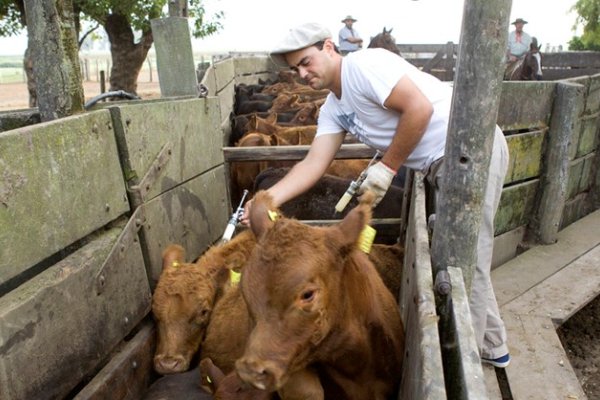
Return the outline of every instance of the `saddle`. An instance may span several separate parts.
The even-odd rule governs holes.
[[[515,73],[519,68],[522,65],[524,58],[520,58],[515,61],[511,61],[507,62],[504,74],[504,80],[513,80],[513,77]]]

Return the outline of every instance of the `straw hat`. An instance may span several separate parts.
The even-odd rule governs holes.
[[[521,18],[517,18],[514,22],[510,23],[514,25],[515,24],[520,23],[527,24],[528,22]]]
[[[348,15],[340,22],[344,23],[349,20],[353,22],[354,22],[358,21],[351,16],[352,15]]]

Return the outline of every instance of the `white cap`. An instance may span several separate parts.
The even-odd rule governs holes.
[[[271,58],[277,65],[287,65],[284,54],[311,46],[316,43],[332,37],[330,31],[322,25],[315,23],[306,23],[291,29],[281,42],[279,42],[270,53]]]

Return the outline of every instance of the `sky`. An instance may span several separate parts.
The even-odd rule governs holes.
[[[318,22],[328,27],[337,43],[337,33],[343,26],[341,20],[350,13],[356,20],[354,27],[366,42],[385,28],[391,29],[397,43],[417,44],[454,42],[458,44],[462,23],[464,0],[345,0],[342,7],[338,1],[318,0],[287,1],[277,0],[204,0],[207,13],[222,10],[226,14],[223,21],[224,29],[217,34],[205,39],[193,39],[193,47],[196,52],[269,51],[291,27],[307,22]],[[568,42],[575,33],[572,29],[577,15],[569,10],[577,0],[512,0],[510,23],[520,16],[529,22],[523,30],[538,38],[544,52],[547,45],[554,46],[562,45],[566,51]],[[22,55],[27,45],[27,38],[25,33],[17,37],[0,38],[0,55]]]

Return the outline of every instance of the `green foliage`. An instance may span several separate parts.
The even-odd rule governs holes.
[[[210,20],[205,21],[206,13],[202,0],[189,0],[189,6],[188,8],[189,18],[194,21],[194,28],[192,32],[193,36],[197,38],[200,38],[208,36],[217,32],[223,27],[222,20],[225,14],[221,11],[212,16]]]
[[[583,34],[580,36],[574,36],[569,43],[569,50],[589,50],[600,51],[600,0],[578,0],[572,8],[578,15],[575,25],[573,29],[580,25],[583,25]]]
[[[22,8],[22,0],[20,3],[12,0],[0,0],[0,36],[11,36],[17,34],[23,27],[21,10],[19,4]]]
[[[104,25],[109,14],[117,14],[125,16],[133,29],[139,31],[146,32],[150,31],[150,20],[166,16],[165,9],[168,0],[72,0],[75,12],[79,14],[82,20],[95,21],[102,25]],[[202,0],[189,0],[189,18],[193,21],[194,29],[192,33],[196,37],[204,37],[219,31],[222,27],[223,12],[218,12],[212,16],[208,17]],[[26,24],[22,11],[23,5],[23,0],[0,0],[0,36],[10,36],[19,32]]]

